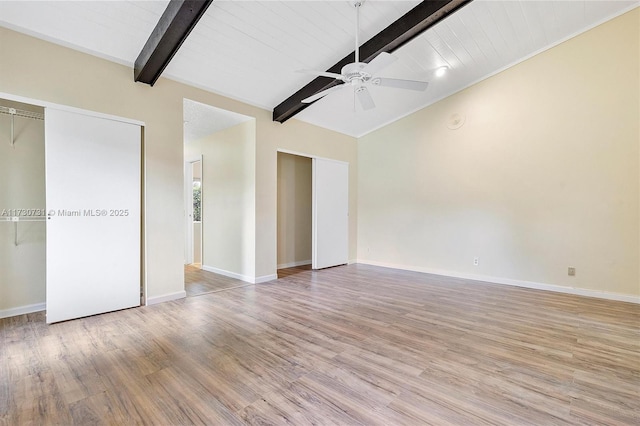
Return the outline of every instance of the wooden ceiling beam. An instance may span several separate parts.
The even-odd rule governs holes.
[[[148,84],[153,86],[171,60],[205,12],[213,0],[171,0],[135,62],[134,69],[134,81]]]
[[[383,52],[391,53],[472,1],[473,0],[427,0],[422,2],[365,43],[360,46],[360,61],[367,63],[379,54]],[[274,108],[273,113],[273,120],[283,123],[310,105],[300,102],[304,99],[318,92],[343,83],[326,77],[317,77]],[[355,50],[326,71],[334,73],[340,73],[343,66],[355,61]]]

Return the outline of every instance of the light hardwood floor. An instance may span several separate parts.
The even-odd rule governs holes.
[[[195,296],[220,291],[242,286],[251,285],[240,280],[202,270],[197,264],[192,264],[184,266],[185,282],[185,290],[188,296]]]
[[[214,293],[47,326],[41,313],[0,320],[0,425],[40,424],[280,424],[407,425],[532,424],[640,424],[640,305],[636,305],[359,265],[353,265],[316,272],[303,269],[287,270],[278,281]]]

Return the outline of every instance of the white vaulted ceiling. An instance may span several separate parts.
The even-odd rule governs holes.
[[[127,65],[132,66],[169,2],[168,0],[155,1],[5,1],[0,1],[0,26],[6,27]]]
[[[348,91],[341,91],[325,98],[298,114],[295,118],[355,136],[360,136],[385,125],[469,86],[609,19],[630,8],[638,5],[638,1],[611,1],[575,0],[563,1],[475,0],[392,54],[399,59],[382,73],[384,77],[405,78],[430,81],[430,85],[425,92],[415,92],[371,86],[370,91],[377,105],[373,110],[361,111],[357,104],[354,112],[353,94]],[[432,70],[444,64],[451,69],[441,78],[434,77]]]
[[[314,78],[296,71],[302,69],[326,69],[354,50],[355,11],[346,1],[214,1],[165,71],[167,75],[176,76],[189,82],[198,82],[203,87],[215,87],[216,91],[270,110]],[[363,7],[361,17],[361,35],[363,40],[369,39],[414,7],[420,1],[370,1]],[[204,66],[193,67],[196,62]]]
[[[638,5],[638,1],[586,0],[554,1],[494,0],[476,0],[393,53],[399,60],[382,72],[380,76],[424,80],[432,82],[426,92],[415,92],[379,87],[369,89],[378,107],[367,112],[354,105],[353,94],[348,90],[337,91],[302,111],[296,118],[353,136],[360,136],[438,100]],[[325,70],[354,50],[354,10],[348,1],[214,1],[162,75],[271,110],[315,77],[295,72],[302,68]],[[0,1],[0,25],[132,66],[169,1],[6,1]],[[368,0],[361,9],[361,42],[366,41],[415,6],[420,1],[382,1]],[[442,78],[435,78],[431,70],[442,65],[450,66],[450,72]]]
[[[253,119],[252,117],[218,108],[187,99],[183,99],[183,106],[184,132],[184,143],[190,143],[228,128]]]

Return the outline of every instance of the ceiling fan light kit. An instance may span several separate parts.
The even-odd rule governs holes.
[[[397,60],[395,56],[383,51],[368,63],[359,62],[359,9],[364,2],[355,0],[352,4],[356,11],[355,52],[355,62],[343,66],[340,74],[310,70],[300,70],[300,72],[336,79],[344,83],[319,92],[302,100],[303,103],[312,103],[333,92],[351,87],[363,110],[375,109],[375,103],[367,87],[370,85],[418,91],[425,91],[429,82],[410,80],[378,77],[377,74]]]

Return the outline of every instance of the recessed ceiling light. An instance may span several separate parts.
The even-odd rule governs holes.
[[[438,67],[435,71],[435,75],[438,77],[440,77],[442,76],[446,73],[449,68],[448,66],[440,66],[442,67]]]

